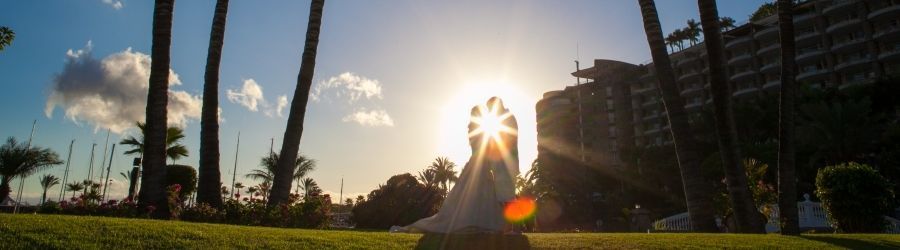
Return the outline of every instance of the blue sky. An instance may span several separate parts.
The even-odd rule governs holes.
[[[345,178],[344,196],[368,193],[392,175],[423,170],[435,156],[448,156],[462,166],[467,156],[464,113],[478,100],[490,95],[509,96],[512,111],[519,117],[522,133],[522,171],[535,156],[533,105],[542,93],[573,84],[574,58],[587,62],[595,58],[614,59],[634,63],[647,63],[650,58],[636,1],[609,0],[601,1],[328,1],[326,5],[314,83],[319,98],[309,105],[300,151],[318,161],[318,169],[310,174],[326,192],[339,192],[341,178]],[[91,107],[70,93],[47,117],[45,110],[60,75],[78,76],[64,67],[72,60],[118,63],[115,59],[139,58],[150,53],[152,1],[128,1],[83,0],[79,1],[14,1],[0,9],[0,26],[10,26],[17,34],[15,41],[0,54],[0,72],[4,89],[0,94],[0,136],[27,140],[33,119],[38,123],[33,145],[51,148],[65,159],[69,140],[76,139],[70,180],[86,177],[91,143],[98,143],[97,157],[100,162],[106,127],[128,115],[143,117],[143,113],[103,116],[108,110],[76,110],[72,107]],[[242,134],[237,174],[239,183],[256,184],[240,177],[258,166],[259,158],[269,151],[270,138],[274,138],[277,152],[286,121],[277,115],[278,99],[284,95],[289,102],[296,83],[308,15],[308,1],[232,1],[230,6],[220,76],[222,178],[230,184],[237,132]],[[177,162],[197,167],[199,145],[199,120],[192,118],[196,102],[201,94],[211,18],[215,1],[176,1],[170,66],[182,83],[171,87],[185,98],[184,124],[191,156]],[[698,18],[695,0],[657,0],[665,33],[683,26],[688,18]],[[742,21],[765,0],[720,1],[720,14]],[[123,156],[119,147],[112,163],[113,178],[130,167],[130,157]],[[27,179],[25,197],[39,197],[38,174]],[[261,97],[241,89],[249,79],[262,91]],[[134,129],[112,134],[110,141],[115,143]],[[57,166],[45,172],[61,176],[64,166]],[[89,93],[81,93],[78,98],[91,98]],[[256,112],[247,108],[255,100]],[[48,196],[57,197],[58,186]],[[227,90],[237,94],[229,99]],[[67,109],[76,116],[67,118]],[[119,86],[112,80],[106,86]]]

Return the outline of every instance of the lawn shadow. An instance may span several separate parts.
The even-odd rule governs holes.
[[[900,249],[900,245],[896,242],[882,241],[867,241],[856,239],[823,235],[818,235],[816,236],[800,236],[800,238],[821,242],[844,248],[851,249]]]
[[[448,249],[531,249],[530,243],[525,235],[482,234],[424,234],[419,240],[415,249],[439,249],[443,250]]]

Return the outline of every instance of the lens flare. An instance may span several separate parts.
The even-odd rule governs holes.
[[[504,211],[504,216],[507,221],[513,223],[520,223],[533,217],[537,211],[537,207],[536,203],[534,199],[530,197],[520,197],[510,202],[505,206]]]

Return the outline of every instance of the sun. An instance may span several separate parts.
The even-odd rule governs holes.
[[[492,106],[478,105],[480,116],[472,117],[472,121],[477,124],[477,128],[468,135],[471,137],[481,134],[487,135],[483,140],[499,140],[502,133],[508,133],[512,134],[517,133],[516,129],[507,126],[503,123],[511,117],[511,113],[505,113],[501,115],[501,109],[496,105]]]

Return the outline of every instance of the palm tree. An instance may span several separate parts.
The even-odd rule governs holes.
[[[670,48],[672,53],[674,53],[676,51],[676,47],[679,41],[678,40],[675,33],[673,32],[666,36],[664,40],[665,40],[665,44]]]
[[[297,182],[297,187],[295,193],[299,193],[300,185],[302,179],[306,177],[307,174],[315,170],[316,166],[316,161],[301,154],[297,156],[296,166],[296,170],[294,171],[293,180]]]
[[[60,184],[60,180],[58,177],[48,174],[46,174],[41,177],[39,181],[41,186],[43,190],[42,194],[41,203],[43,205],[46,200],[46,198],[47,190],[52,187],[56,185]]]
[[[658,79],[658,87],[661,91],[679,164],[685,194],[685,198],[692,226],[694,231],[711,232],[718,231],[714,219],[714,210],[710,195],[711,185],[702,179],[701,162],[697,150],[698,144],[692,134],[684,108],[684,102],[681,97],[676,83],[670,60],[666,51],[657,11],[653,0],[638,0],[642,11],[645,32],[647,37]]]
[[[794,80],[795,74],[795,50],[794,31],[792,14],[793,4],[791,0],[777,0],[778,10],[779,34],[781,38],[781,64],[779,110],[779,141],[778,160],[778,199],[780,215],[781,235],[799,235],[799,223],[797,203],[796,164],[794,139],[795,135],[794,120],[796,113],[795,103],[796,88]]]
[[[174,0],[155,0],[152,30],[151,68],[150,72],[145,121],[146,125],[143,152],[143,173],[139,198],[141,209],[154,205],[156,214],[152,216],[160,218],[167,218],[169,213],[167,203],[165,186],[166,167],[167,117],[168,89],[169,80],[172,22],[174,7]]]
[[[310,197],[311,194],[317,194],[321,192],[321,190],[315,181],[311,178],[306,178],[302,179],[304,193],[304,197]]]
[[[219,142],[218,105],[218,92],[219,70],[223,45],[227,13],[229,0],[217,0],[212,25],[209,44],[204,87],[203,102],[201,114],[201,137],[199,171],[197,198],[197,203],[205,203],[215,208],[222,208],[222,199],[217,193],[218,186],[221,182]]]
[[[765,233],[765,220],[756,207],[741,160],[741,156],[732,106],[731,93],[725,69],[724,49],[717,8],[715,0],[698,0],[702,28],[706,42],[706,46],[709,65],[710,83],[717,139],[722,159],[729,199],[734,215],[737,232],[750,233]]]
[[[253,186],[249,187],[248,188],[248,192],[252,199],[256,196],[256,192],[258,191],[257,187]]]
[[[736,23],[734,19],[730,17],[724,16],[719,18],[720,26],[722,32],[728,31],[736,27],[735,25]]]
[[[699,39],[701,31],[700,25],[697,21],[693,19],[689,19],[687,22],[687,26],[684,30],[686,37],[690,44],[692,46],[699,42]]]
[[[11,29],[8,27],[3,26],[1,27],[0,28],[0,51],[3,51],[7,46],[11,45],[11,44],[15,37],[15,32]]]
[[[444,197],[448,193],[449,187],[451,183],[455,183],[458,179],[457,171],[455,170],[456,164],[452,162],[446,157],[438,157],[433,161],[429,167],[429,169],[434,170],[435,174],[436,182],[439,183],[441,187],[444,191]]]
[[[687,33],[685,29],[677,29],[673,31],[674,37],[676,39],[676,43],[679,48],[679,50],[683,50],[684,49],[684,45],[683,41],[688,39],[687,38]]]
[[[424,170],[419,172],[418,175],[417,179],[420,181],[428,188],[436,187],[440,185],[438,181],[437,180],[437,175],[435,170],[433,169],[426,169]]]
[[[66,184],[66,190],[68,191],[72,191],[72,198],[74,198],[76,193],[79,191],[82,191],[84,187],[82,183],[78,182],[74,182]]]
[[[312,0],[310,6],[309,19],[306,34],[306,40],[301,62],[300,71],[287,122],[281,153],[282,159],[277,163],[276,174],[272,191],[268,203],[271,206],[283,203],[288,200],[291,183],[293,176],[293,170],[299,149],[299,144],[302,136],[304,119],[313,77],[318,44],[323,12],[324,0]]]
[[[9,137],[4,145],[0,146],[0,199],[5,199],[11,192],[10,182],[15,178],[25,178],[35,173],[62,163],[57,154],[50,149],[31,146],[17,142],[14,137]]]
[[[239,195],[244,187],[242,183],[240,182],[236,182],[232,188],[236,190],[232,193]]]
[[[172,164],[174,164],[176,160],[180,159],[189,155],[187,147],[181,143],[181,140],[185,138],[184,131],[183,129],[176,127],[168,127],[166,131],[166,157],[172,160]],[[130,146],[133,148],[123,153],[127,155],[143,155],[145,135],[146,135],[146,124],[139,122],[135,122],[141,133],[140,139],[136,138],[133,136],[128,136],[118,144]]]

